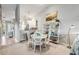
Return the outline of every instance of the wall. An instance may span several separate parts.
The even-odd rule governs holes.
[[[29,28],[36,27],[36,19],[33,14],[34,14],[35,11],[34,11],[35,9],[32,7],[32,5],[26,5],[26,4],[24,4],[22,5],[22,4],[20,5],[20,20],[21,20],[21,22],[24,21],[25,24],[29,24]],[[34,7],[35,5],[33,5]],[[30,11],[30,12],[29,12]],[[33,12],[34,11],[34,12]],[[31,13],[31,14],[30,14]],[[29,18],[30,17],[30,18]]]
[[[63,36],[61,37],[62,39],[61,39],[61,42],[64,42],[67,43],[68,40],[68,31],[70,26],[73,24],[73,25],[75,25],[75,28],[72,29],[70,33],[71,34],[70,37],[72,43],[75,39],[77,35],[76,35],[79,32],[79,5],[53,5],[49,8],[46,11],[41,14],[41,16],[39,16],[39,27],[40,29],[43,28],[43,25],[41,25],[45,23],[45,18],[47,14],[52,12],[58,10],[58,18],[62,22],[60,23],[60,33]],[[42,16],[42,17],[41,17]]]
[[[15,9],[16,5],[14,4],[2,4],[2,20],[4,20],[13,21],[13,20],[15,17]]]
[[[60,26],[60,30],[61,34],[67,34],[68,32],[68,28],[69,30],[70,25],[72,25],[72,24],[76,26],[74,27],[76,28],[72,29],[72,31],[74,34],[78,32],[79,32],[79,5],[70,5],[66,4],[68,5],[53,5],[49,8],[43,13],[40,15],[42,15],[41,20],[39,23],[43,23],[41,24],[46,23],[41,21],[44,20],[45,22],[45,15],[46,17],[47,13],[50,13],[54,11],[58,10],[58,19],[61,21]]]
[[[60,17],[58,18],[61,20],[62,24],[63,25],[61,29],[62,33],[67,34],[68,30],[68,28],[69,28],[71,24],[75,25],[75,28],[73,29],[72,30],[73,33],[75,33],[79,32],[79,16],[78,18],[79,14],[79,5],[62,5],[64,6],[60,7],[59,12]]]
[[[2,23],[1,25],[2,17],[2,9],[0,4],[0,45],[1,43],[1,38],[2,34],[1,36],[2,32],[2,27],[1,29],[2,25],[1,27]]]
[[[33,18],[32,19],[27,21],[28,25],[29,23],[29,28],[35,28],[36,26],[36,20],[37,19]]]

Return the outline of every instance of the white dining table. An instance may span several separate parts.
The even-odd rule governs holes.
[[[46,48],[46,43],[47,39],[46,41],[47,35],[48,34],[43,34],[39,36],[38,36],[34,34],[30,36],[32,37],[32,39],[36,39],[34,38],[39,39],[40,39],[43,44],[44,42],[45,46]],[[32,41],[33,41],[34,40],[32,40]]]
[[[33,38],[39,38],[43,39],[47,38],[47,35],[45,34],[38,36],[33,34],[33,35],[30,36]]]

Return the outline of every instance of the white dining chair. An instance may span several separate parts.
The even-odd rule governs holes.
[[[50,40],[51,35],[53,37],[57,37],[58,39],[57,38],[57,43],[59,43],[59,25],[57,28],[56,25],[57,24],[53,23],[51,24],[50,24],[48,32],[48,38],[49,42]]]
[[[39,45],[40,49],[40,53],[41,51],[41,49],[43,44],[42,39],[40,34],[36,34],[36,32],[32,37],[32,45],[34,49],[34,53],[36,50],[36,46]]]

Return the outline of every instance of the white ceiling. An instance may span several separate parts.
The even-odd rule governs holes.
[[[42,14],[46,12],[49,8],[53,6],[57,6],[58,5],[48,4],[21,4],[20,7],[20,12],[21,16],[23,16],[29,14],[33,15],[34,16]],[[13,16],[13,18],[15,14],[14,14],[16,6],[16,4],[2,4],[2,9],[3,17],[8,17]]]
[[[48,7],[52,5],[48,4],[50,5],[44,4],[21,4],[20,7],[20,14],[23,16],[28,14],[35,15],[33,16],[38,15],[39,15],[47,10],[47,8],[50,8]],[[5,18],[9,17],[10,19],[10,17],[14,18],[15,14],[16,4],[2,4],[2,13],[3,19],[5,16]]]
[[[48,9],[46,8],[50,8],[48,7],[52,5],[47,5],[41,4],[43,5],[37,4],[29,4],[31,5],[27,4],[29,5],[26,4],[24,5],[20,5],[21,8],[20,9],[22,16],[25,15],[30,14],[34,16],[39,15],[44,12],[46,12],[44,11]]]

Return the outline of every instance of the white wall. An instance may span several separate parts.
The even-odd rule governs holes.
[[[43,19],[42,17],[39,23],[43,24],[45,22],[41,22],[46,19],[45,18],[46,14],[52,12],[56,10],[58,10],[58,19],[61,21],[60,26],[60,33],[63,34],[67,34],[68,32],[68,28],[69,30],[70,25],[73,25],[71,24],[75,25],[75,26],[74,30],[73,28],[71,32],[75,33],[79,32],[79,5],[53,5],[48,9],[47,10],[47,11],[42,14]],[[41,27],[41,25],[38,26]]]
[[[39,29],[42,29],[43,28],[43,24],[47,21],[45,21],[45,17],[47,16],[47,13],[50,13],[56,10],[58,10],[58,19],[61,21],[60,26],[60,34],[64,34],[61,40],[63,42],[67,43],[68,39],[68,35],[64,35],[67,34],[68,34],[68,30],[71,24],[72,26],[72,24],[75,25],[75,29],[74,27],[71,31],[71,34],[74,34],[70,36],[71,42],[73,42],[76,37],[75,33],[76,34],[79,33],[79,5],[53,5],[49,8],[39,16],[38,17],[38,21],[39,21],[38,25]]]
[[[75,28],[74,29],[72,29],[72,31],[73,33],[79,32],[79,5],[63,5],[62,7],[60,7],[60,9],[59,9],[59,15],[60,16],[59,19],[61,20],[62,24],[61,26],[63,27],[61,28],[62,33],[64,33],[67,34],[68,31],[68,29],[70,27],[71,24],[75,25]],[[63,26],[62,25],[63,25]]]
[[[14,19],[15,17],[15,9],[16,5],[12,4],[8,5],[10,4],[2,4],[2,20],[6,20],[10,21]],[[5,17],[5,18],[4,19],[4,17]]]
[[[28,5],[24,4],[26,5],[20,5],[20,20],[25,20],[26,21],[25,24],[29,24],[29,28],[37,27],[36,26],[36,18],[34,16],[35,13],[34,13],[35,11],[33,10],[36,10],[31,6],[33,5]],[[35,6],[35,5],[34,4],[34,6]],[[33,11],[34,11],[34,12],[33,12]]]
[[[36,26],[36,19],[34,18],[26,22],[29,24],[29,28],[35,28]]]

